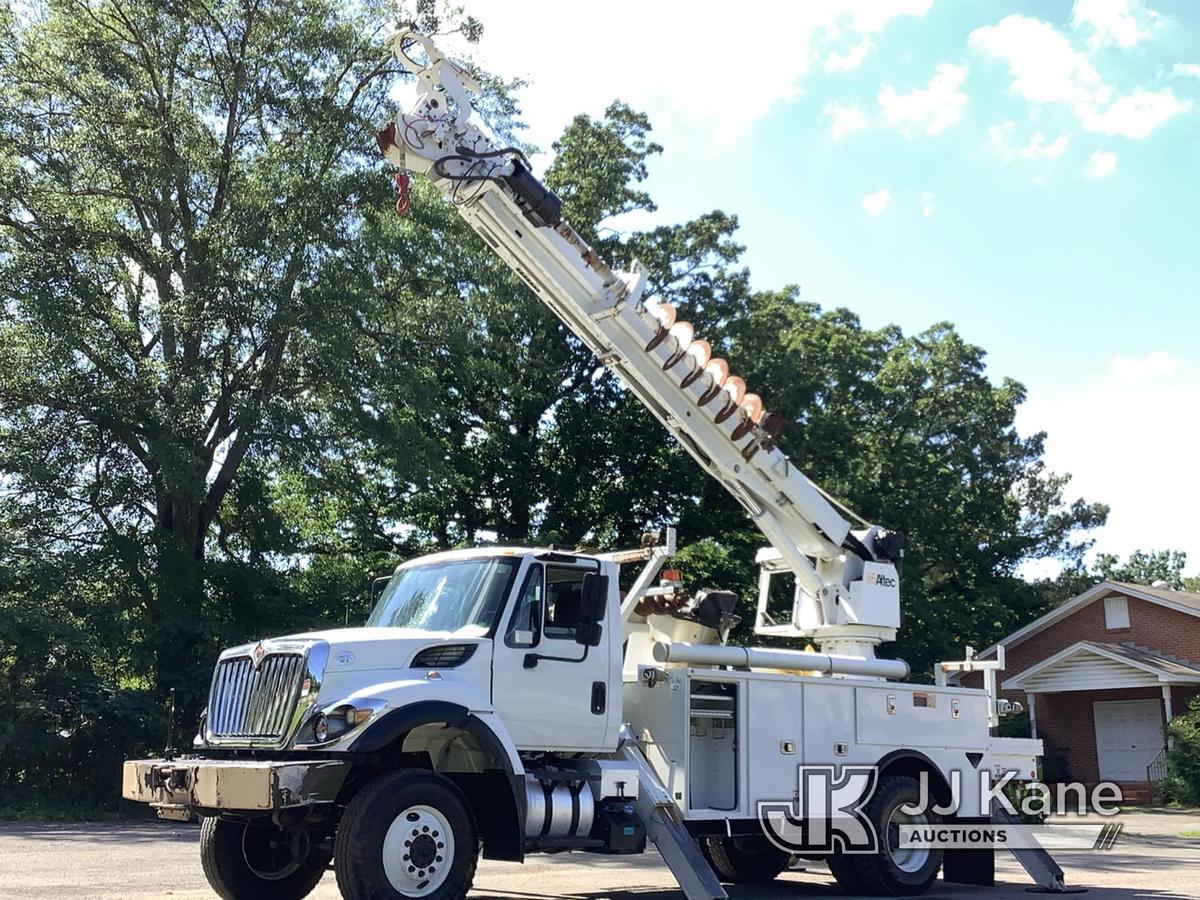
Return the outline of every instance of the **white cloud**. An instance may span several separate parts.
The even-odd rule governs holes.
[[[995,25],[981,27],[970,33],[968,43],[974,51],[1006,61],[1013,79],[1010,90],[1035,104],[1061,103],[1070,105],[1084,129],[1092,132],[1138,139],[1144,138],[1172,118],[1189,110],[1192,103],[1176,97],[1170,88],[1153,91],[1138,89],[1125,96],[1117,97],[1092,66],[1088,54],[1076,49],[1068,38],[1047,22],[1011,14]]]
[[[823,117],[831,119],[831,135],[834,141],[839,141],[848,134],[864,129],[868,126],[868,120],[857,106],[843,106],[835,102],[831,102],[825,106],[822,113]]]
[[[618,40],[597,40],[581,27],[579,8],[553,0],[524,0],[516,16],[511,3],[494,0],[474,0],[469,9],[485,26],[480,44],[470,47],[453,37],[438,38],[448,52],[468,55],[502,76],[527,78],[529,85],[518,94],[528,139],[546,149],[577,112],[599,115],[616,97],[649,114],[660,135],[674,127],[707,128],[719,143],[734,144],[776,104],[790,102],[802,94],[802,81],[821,67],[835,38],[843,48],[877,33],[898,16],[924,16],[933,0],[832,0],[828,2],[779,4],[765,0],[747,0],[737,8],[740,20],[750,24],[719,40],[712,24],[728,19],[728,6],[712,0],[696,0],[692,3],[608,0],[602,12],[605,23],[636,23],[636,27],[621,28]]]
[[[870,37],[863,37],[861,41],[850,49],[847,53],[843,54],[835,50],[830,52],[824,63],[824,72],[850,71],[856,69],[860,66],[869,52],[874,47],[874,43]]]
[[[1066,133],[1060,133],[1054,141],[1047,143],[1044,133],[1040,131],[1033,134],[1028,144],[1019,148],[1014,145],[1012,139],[1016,131],[1017,124],[1011,120],[988,127],[989,145],[1005,164],[1018,157],[1027,160],[1053,160],[1062,156],[1069,146],[1070,136]]]
[[[1178,63],[1173,66],[1172,75],[1177,77],[1182,76],[1192,77],[1200,79],[1200,64],[1193,64]]]
[[[925,217],[930,217],[935,213],[934,202],[934,195],[929,192],[922,192],[920,199],[922,215]]]
[[[1110,372],[1113,379],[1120,383],[1131,386],[1148,386],[1157,381],[1181,376],[1185,378],[1196,373],[1197,367],[1195,363],[1172,355],[1164,351],[1154,351],[1143,357],[1135,357],[1119,354],[1110,359]]]
[[[1200,503],[1200,478],[1190,477],[1195,468],[1195,448],[1200,442],[1200,418],[1191,413],[1200,407],[1200,358],[1185,358],[1158,350],[1139,356],[1114,356],[1105,372],[1090,377],[1085,374],[1062,382],[1059,389],[1040,394],[1034,391],[1018,413],[1018,425],[1022,433],[1047,430],[1046,459],[1051,469],[1073,474],[1068,494],[1111,504],[1109,523],[1096,534],[1098,550],[1126,555],[1132,551],[1170,548],[1189,551],[1189,572],[1200,569],[1200,531],[1181,527],[1188,513]]]
[[[1069,143],[1069,135],[1065,133],[1060,134],[1053,142],[1046,144],[1044,134],[1039,131],[1033,135],[1029,144],[1017,152],[1022,159],[1046,159],[1053,160],[1062,156],[1067,150]]]
[[[1137,139],[1144,138],[1172,118],[1189,111],[1192,102],[1178,99],[1169,87],[1156,91],[1136,90],[1130,94],[1118,99],[1103,109],[1086,104],[1079,107],[1076,111],[1084,128],[1091,132]]]
[[[932,7],[934,0],[836,0],[823,4],[838,11],[838,16],[848,16],[853,27],[864,32],[878,32],[892,19],[901,16],[924,17]]]
[[[890,203],[892,196],[889,190],[885,188],[878,191],[865,195],[862,200],[862,207],[868,215],[875,216],[882,214]]]
[[[1011,120],[989,126],[988,131],[989,141],[993,148],[1002,154],[1006,159],[1011,158],[1013,152],[1010,143],[1010,138],[1016,128],[1016,123]]]
[[[919,130],[931,135],[940,133],[961,119],[968,97],[960,89],[966,78],[968,70],[965,66],[944,63],[938,66],[936,73],[926,87],[901,94],[890,84],[881,89],[877,98],[885,119],[890,124],[898,127],[908,135]]]
[[[1158,19],[1157,14],[1145,9],[1139,0],[1076,0],[1072,10],[1071,25],[1078,30],[1090,31],[1089,45],[1095,47],[1110,43],[1123,48],[1129,48],[1150,35],[1150,28]]]
[[[1094,179],[1102,179],[1108,177],[1115,171],[1117,163],[1117,157],[1114,153],[1103,151],[1096,151],[1090,157],[1082,173],[1084,177]]]
[[[979,28],[969,33],[968,44],[974,51],[1006,61],[1013,77],[1011,91],[1034,103],[1064,102],[1069,103],[1105,101],[1111,92],[1103,83],[1085,53],[1075,50],[1068,38],[1046,22],[1014,14],[1006,17],[996,24]]]

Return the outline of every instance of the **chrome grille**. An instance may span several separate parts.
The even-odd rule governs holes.
[[[235,657],[218,662],[209,701],[207,723],[209,738],[216,740],[278,740],[282,738],[294,714],[306,668],[304,655],[296,653],[268,653],[256,669],[250,657]]]

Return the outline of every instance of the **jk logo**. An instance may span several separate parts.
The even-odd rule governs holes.
[[[875,853],[878,847],[878,837],[861,808],[872,796],[878,780],[878,770],[869,766],[802,766],[798,767],[796,795],[792,803],[763,801],[758,804],[758,821],[769,840],[778,848],[789,853],[816,852]]]

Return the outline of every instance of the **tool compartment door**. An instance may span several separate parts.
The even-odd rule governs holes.
[[[878,687],[855,687],[856,725],[857,740],[860,744],[887,745],[898,747],[939,747],[975,750],[986,748],[988,737],[987,717],[989,700],[985,693],[973,691],[951,691],[908,685],[890,685]]]
[[[758,802],[791,802],[798,783],[797,767],[803,760],[803,732],[804,690],[802,685],[793,682],[757,679],[748,681],[748,717],[747,766],[749,783],[746,810],[749,815],[755,815]]]

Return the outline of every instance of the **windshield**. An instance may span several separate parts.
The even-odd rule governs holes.
[[[446,561],[403,568],[393,575],[368,620],[368,626],[407,628],[429,631],[460,633],[465,636],[483,636],[491,633],[502,603],[519,563],[518,559],[509,556]]]

